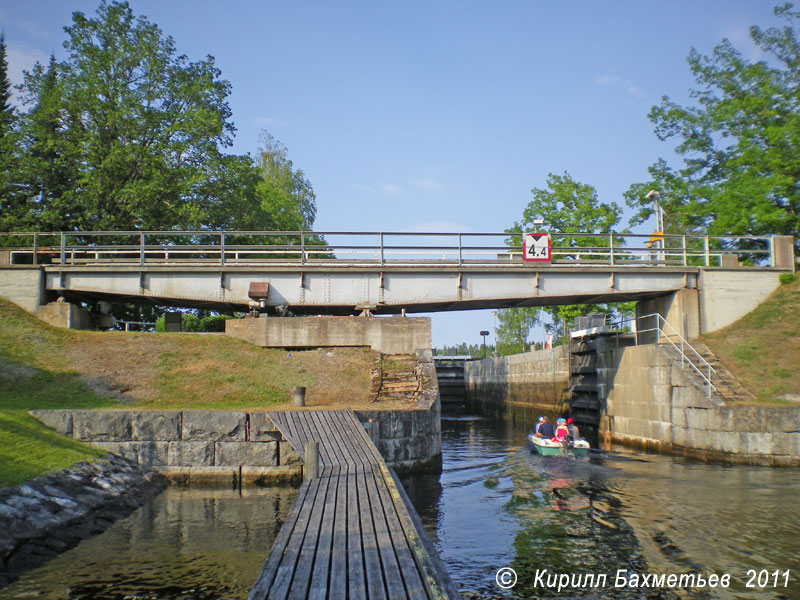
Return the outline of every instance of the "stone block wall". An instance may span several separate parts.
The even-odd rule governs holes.
[[[724,405],[691,384],[684,375],[680,365],[673,364],[657,344],[609,350],[602,355],[605,365],[600,374],[607,390],[606,413],[600,430],[605,442],[613,442],[700,458],[743,463],[775,465],[800,465],[800,406],[755,406]]]
[[[482,414],[503,417],[526,423],[531,422],[542,412],[555,413],[569,385],[569,355],[567,346],[560,346],[550,350],[539,350],[515,355],[495,357],[477,361],[468,361],[465,366],[466,405],[472,410]]]
[[[40,410],[30,412],[37,418],[60,433],[136,461],[141,466],[154,469],[172,478],[200,480],[219,480],[237,482],[250,482],[262,479],[285,480],[302,475],[302,459],[283,437],[266,414],[257,412],[201,410],[165,411],[87,410]]]

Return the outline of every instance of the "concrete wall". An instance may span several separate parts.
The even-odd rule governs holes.
[[[718,270],[709,269],[701,271],[699,283],[700,333],[709,333],[723,328],[739,319],[754,309],[780,286],[779,277],[781,273],[772,271],[759,271],[743,269],[731,270]]]
[[[800,406],[741,406],[717,404],[706,398],[705,394],[687,381],[680,367],[672,364],[657,344],[608,350],[604,354],[606,368],[600,374],[607,388],[606,413],[601,428],[601,434],[607,442],[614,442],[658,451],[731,462],[776,465],[800,465]]]
[[[0,266],[0,296],[17,304],[31,313],[35,313],[40,304],[44,302],[44,276],[41,267],[29,266]]]
[[[552,350],[544,350],[467,362],[465,368],[466,403],[469,408],[482,414],[505,417],[522,422],[532,422],[540,412],[555,413],[569,385],[569,368],[568,347],[560,346]]]
[[[671,326],[687,340],[721,329],[736,321],[754,309],[779,287],[780,272],[745,269],[703,269],[699,272],[697,289],[682,289],[670,294],[637,303],[636,312],[637,318],[654,313],[660,313]],[[646,334],[640,337],[640,343],[655,342],[655,334]],[[639,330],[654,326],[652,320],[639,320]]]
[[[378,317],[267,317],[267,318],[233,320],[226,321],[226,335],[233,336],[263,347],[304,348],[347,346],[366,346],[386,354],[413,354],[419,349],[431,349],[430,318]]]
[[[37,410],[30,413],[40,421],[62,434],[134,460],[143,467],[151,468],[173,479],[252,483],[263,480],[280,481],[302,476],[302,459],[281,434],[265,412],[197,410],[167,411],[88,410]],[[402,470],[441,466],[441,437],[439,404],[437,399],[430,408],[395,411],[357,411],[357,415],[389,466]]]

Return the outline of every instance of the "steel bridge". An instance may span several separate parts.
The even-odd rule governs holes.
[[[552,233],[552,262],[527,262],[522,259],[522,234],[492,233],[175,231],[0,233],[0,266],[41,269],[45,299],[92,303],[107,300],[227,310],[287,309],[296,314],[349,315],[364,311],[385,314],[643,300],[680,290],[697,288],[701,271],[713,269],[742,271],[794,270],[793,240],[788,236],[712,236]]]

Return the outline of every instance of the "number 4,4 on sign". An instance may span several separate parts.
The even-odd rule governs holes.
[[[527,261],[551,262],[551,239],[548,233],[527,233],[524,235],[523,248],[523,259]]]

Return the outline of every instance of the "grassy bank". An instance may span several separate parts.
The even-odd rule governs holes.
[[[27,414],[30,409],[57,408],[112,408],[171,409],[200,408],[229,409],[267,409],[289,404],[291,386],[306,386],[309,405],[369,406],[370,369],[377,359],[373,352],[359,348],[291,352],[275,349],[263,349],[218,334],[181,334],[72,331],[50,327],[9,302],[0,299],[0,486],[11,485],[48,471],[63,468],[79,460],[100,456],[102,452],[57,435]]]
[[[737,322],[717,332],[706,335],[702,338],[723,363],[760,402],[781,403],[778,397],[787,394],[800,395],[800,279],[793,282],[782,285],[763,303]]]

